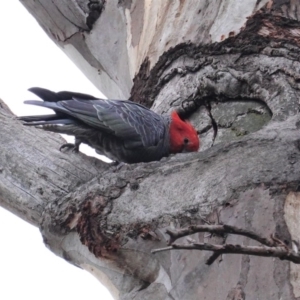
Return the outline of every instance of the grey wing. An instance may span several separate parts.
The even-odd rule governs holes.
[[[165,132],[165,123],[163,117],[144,107],[131,101],[115,100],[104,100],[82,101],[79,99],[73,99],[75,100],[61,101],[62,105],[76,117],[94,128],[98,128],[116,136],[124,140],[124,144],[128,148],[142,147],[140,146],[148,147],[157,145],[161,139],[163,139]]]

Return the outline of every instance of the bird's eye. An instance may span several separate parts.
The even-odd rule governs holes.
[[[184,144],[188,144],[189,143],[189,139],[188,138],[184,138]]]

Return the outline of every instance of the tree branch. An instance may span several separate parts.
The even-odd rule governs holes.
[[[186,236],[196,233],[203,232],[207,232],[220,235],[223,234],[232,234],[245,236],[257,241],[264,245],[268,246],[273,247],[275,244],[274,240],[271,240],[260,236],[254,232],[249,230],[247,230],[233,226],[227,225],[198,225],[196,226],[189,226],[189,227],[178,230],[169,230],[171,229],[166,230],[166,233],[170,235],[169,245],[173,244],[177,239]]]
[[[17,120],[7,106],[0,100],[0,126],[1,130],[0,147],[0,206],[1,206],[17,215],[38,228],[46,205],[63,197],[76,188],[92,180],[95,176],[108,170],[110,166],[101,161],[83,154],[67,153],[63,153],[58,150],[60,146],[64,141],[59,135],[43,131],[39,129],[23,126],[21,122]]]
[[[287,247],[281,246],[276,247],[258,246],[245,246],[229,244],[221,245],[217,245],[205,243],[194,243],[189,245],[179,244],[173,244],[165,248],[155,249],[150,252],[154,253],[171,250],[197,250],[212,251],[216,253],[223,254],[245,254],[257,256],[270,257],[278,257],[283,260],[287,260],[295,263],[300,265],[300,255],[292,250],[288,249]]]
[[[207,260],[206,264],[211,265],[217,258],[220,254],[244,254],[267,257],[278,257],[283,260],[287,260],[295,263],[296,264],[300,264],[300,255],[296,244],[293,250],[289,248],[280,240],[272,235],[270,240],[252,231],[228,225],[198,225],[196,226],[191,226],[177,230],[166,230],[166,233],[170,235],[169,246],[164,248],[155,249],[150,252],[154,253],[171,250],[197,250],[212,251],[213,255]],[[190,244],[173,244],[179,238],[199,232],[207,232],[217,234],[231,234],[244,236],[259,242],[264,246],[245,246],[237,244],[236,245],[230,244],[218,245],[206,243],[197,243],[193,242]]]

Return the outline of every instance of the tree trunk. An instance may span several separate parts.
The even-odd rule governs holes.
[[[92,273],[109,288],[115,299],[207,299],[211,300],[264,299],[300,299],[300,268],[295,264],[282,259],[258,257],[250,255],[225,254],[210,265],[205,263],[212,253],[196,250],[176,250],[151,253],[152,249],[167,247],[169,236],[165,229],[176,229],[194,224],[227,224],[250,230],[268,238],[272,233],[283,242],[281,250],[298,244],[300,205],[299,183],[300,177],[300,117],[299,113],[300,5],[297,1],[241,1],[235,0],[201,1],[153,1],[21,0],[48,34],[107,96],[115,98],[130,98],[163,114],[177,108],[184,117],[188,117],[199,130],[202,144],[200,153],[176,155],[156,162],[123,166],[119,169],[83,155],[61,153],[57,150],[61,141],[57,135],[22,126],[2,105],[0,113],[1,132],[0,155],[0,204],[40,228],[46,245],[55,253],[66,260]],[[236,244],[251,246],[259,244],[246,237],[235,235],[224,236],[196,233],[180,240],[180,244],[194,244],[203,241],[210,244]]]

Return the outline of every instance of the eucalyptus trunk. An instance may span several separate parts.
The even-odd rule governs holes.
[[[300,225],[300,117],[299,113],[300,79],[300,3],[296,1],[265,0],[165,1],[112,0],[108,1],[66,0],[21,0],[23,4],[34,16],[49,36],[81,69],[100,90],[110,98],[126,98],[150,107],[158,113],[168,113],[175,109],[190,120],[200,133],[201,149],[199,153],[175,155],[157,162],[128,165],[117,168],[80,154],[58,152],[61,141],[59,136],[33,128],[23,127],[2,104],[0,112],[1,133],[0,138],[0,205],[40,228],[46,245],[56,254],[69,262],[90,272],[108,287],[115,299],[207,299],[211,300],[300,299],[300,269],[298,265],[279,259],[247,255],[225,254],[211,265],[205,263],[212,253],[195,250],[176,250],[152,253],[152,249],[166,247],[169,237],[165,229],[181,228],[193,224],[227,224],[254,231],[264,236],[274,234],[290,248],[293,239],[297,245]],[[219,237],[197,233],[192,236],[192,240],[216,244],[227,243],[249,245],[258,245],[244,236]],[[191,238],[182,238],[181,243],[189,243]]]

